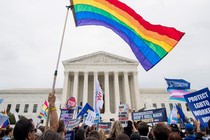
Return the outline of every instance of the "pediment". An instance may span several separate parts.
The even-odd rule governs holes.
[[[119,56],[109,53],[101,51],[95,53],[93,53],[86,55],[78,57],[64,61],[63,62],[64,65],[69,64],[117,64],[115,63],[120,64],[138,64],[138,61],[137,61],[123,57]]]

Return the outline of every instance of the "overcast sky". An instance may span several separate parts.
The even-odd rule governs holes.
[[[56,65],[66,11],[66,5],[69,5],[69,0],[17,0],[13,1],[7,0],[1,0],[0,5],[0,89],[23,88],[52,88],[53,75]],[[191,89],[201,89],[210,85],[210,46],[208,41],[210,40],[210,1],[208,0],[120,0],[130,6],[146,20],[153,24],[159,24],[173,27],[186,33],[174,49],[160,62],[154,67],[150,71],[146,72],[140,64],[138,68],[139,88],[167,88],[164,78],[173,78],[184,79],[191,83]],[[99,51],[104,51],[132,59],[137,60],[129,47],[120,37],[110,30],[104,27],[96,26],[75,27],[72,14],[70,11],[68,20],[61,58],[59,65],[56,88],[63,88],[63,69],[62,61],[83,55]]]

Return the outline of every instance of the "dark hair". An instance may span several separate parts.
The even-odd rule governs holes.
[[[47,131],[43,133],[39,139],[40,140],[63,140],[63,138],[56,132],[49,130],[47,130]]]
[[[179,133],[179,131],[180,133],[179,128],[177,124],[171,124],[170,126],[173,132],[175,132]]]
[[[89,137],[93,137],[97,139],[98,140],[102,139],[101,138],[99,132],[95,130],[93,130],[89,133]]]
[[[34,127],[31,120],[26,118],[23,118],[17,122],[14,128],[13,134],[15,139],[16,140],[25,140],[27,137],[29,132],[33,130],[34,128]]]
[[[169,129],[166,124],[162,123],[158,123],[160,124],[156,124],[153,128],[153,133],[156,139],[157,140],[167,140],[169,135]]]
[[[9,135],[9,133],[13,131],[13,128],[9,127],[5,130],[5,135]]]
[[[117,135],[115,139],[116,140],[130,140],[129,136],[123,133],[122,133],[118,135]]]
[[[169,136],[168,140],[182,140],[181,136],[177,133],[175,132],[171,132]]]
[[[146,122],[140,122],[138,125],[138,130],[139,134],[143,136],[147,136],[149,131],[149,127]]]
[[[128,135],[130,138],[131,133],[132,135],[133,130],[132,121],[128,120],[127,125],[128,126],[124,127],[124,133]]]
[[[75,140],[84,140],[85,138],[85,130],[81,128],[79,128],[76,133],[75,136]]]
[[[59,126],[57,130],[58,133],[63,132],[64,132],[65,126],[64,121],[63,120],[59,120]]]
[[[84,140],[98,140],[94,137],[88,137]],[[75,140],[77,140],[76,138]]]

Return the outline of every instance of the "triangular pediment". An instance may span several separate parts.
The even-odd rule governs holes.
[[[115,63],[120,64],[138,64],[138,61],[137,61],[123,57],[119,56],[109,53],[101,51],[93,53],[86,55],[85,55],[71,59],[64,61],[63,62],[64,66],[66,64],[117,64]]]

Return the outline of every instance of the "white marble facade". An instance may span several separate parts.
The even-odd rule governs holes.
[[[77,105],[85,104],[87,102],[91,105],[93,105],[95,88],[95,79],[97,78],[99,81],[102,89],[104,93],[104,106],[101,112],[103,120],[108,120],[111,118],[117,119],[118,111],[118,105],[126,103],[129,104],[130,108],[137,111],[142,108],[146,106],[146,109],[166,107],[168,114],[170,110],[172,103],[179,103],[181,106],[184,112],[188,117],[192,117],[192,113],[187,110],[185,103],[176,101],[170,101],[167,94],[166,89],[139,89],[138,84],[138,74],[137,68],[139,64],[138,62],[133,60],[112,54],[104,52],[98,52],[71,59],[63,61],[64,69],[64,82],[63,89],[56,89],[56,95],[57,99],[56,104],[57,108],[65,105],[67,99],[72,96],[76,97],[77,101]],[[0,98],[4,98],[4,100],[0,106],[0,111],[6,110],[10,105],[10,112],[14,111],[19,105],[19,114],[23,115],[30,118],[36,118],[40,111],[42,105],[47,98],[48,94],[52,89],[10,89],[8,90],[0,90]],[[37,105],[37,110],[35,111],[34,109]],[[27,107],[27,103],[29,108],[25,111]]]
[[[102,117],[106,118],[106,116],[112,117],[116,117],[118,110],[118,106],[121,102],[123,104],[128,103],[131,109],[137,109],[138,105],[135,97],[136,97],[138,93],[137,68],[139,63],[136,61],[104,52],[97,52],[91,54],[72,59],[64,61],[63,64],[65,69],[64,74],[64,82],[62,98],[62,103],[64,103],[68,98],[72,96],[76,98],[78,105],[88,103],[93,107],[95,88],[95,80],[98,79],[100,83],[102,89],[104,93],[104,106],[101,112]]]

